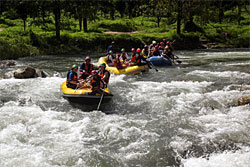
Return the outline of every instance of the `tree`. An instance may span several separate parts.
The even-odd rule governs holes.
[[[99,5],[95,1],[85,0],[87,1],[83,1],[73,0],[75,1],[70,1],[70,3],[67,3],[67,5],[66,10],[70,12],[77,20],[78,18],[79,23],[80,31],[82,31],[82,26],[84,31],[85,32],[87,32],[88,31],[87,26],[87,22],[88,20],[92,20],[96,19],[97,16],[96,15],[99,9]]]
[[[23,21],[24,31],[26,30],[26,21],[28,16],[32,11],[33,7],[32,9],[32,5],[33,3],[28,1],[22,0],[20,1],[19,1],[16,7],[16,11],[18,15]]]

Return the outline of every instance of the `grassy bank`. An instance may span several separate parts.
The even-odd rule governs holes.
[[[222,24],[210,23],[200,27],[200,31],[192,32],[186,32],[183,24],[181,36],[176,34],[176,23],[168,25],[166,18],[163,18],[159,29],[154,17],[139,17],[131,19],[124,19],[108,20],[102,19],[94,22],[94,21],[88,23],[88,33],[80,32],[77,21],[73,19],[62,21],[61,39],[57,40],[55,36],[55,29],[52,21],[43,26],[38,21],[29,18],[27,21],[27,28],[25,32],[23,29],[23,23],[21,19],[12,20],[4,18],[0,18],[0,28],[2,28],[0,32],[0,55],[1,59],[14,59],[26,56],[33,56],[43,54],[77,54],[88,51],[89,52],[104,52],[111,41],[116,41],[116,47],[121,48],[123,47],[128,50],[132,47],[143,47],[144,44],[149,44],[153,40],[160,41],[164,38],[171,41],[176,40],[174,44],[175,49],[193,49],[209,47],[225,47],[234,48],[249,47],[250,35],[250,29],[249,25],[250,16],[246,14],[242,16],[241,26],[239,26],[230,22],[230,17],[226,18]],[[106,34],[107,31],[115,31],[122,32],[139,31],[136,33]]]

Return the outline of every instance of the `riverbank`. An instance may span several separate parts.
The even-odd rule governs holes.
[[[116,41],[116,51],[124,48],[128,51],[133,47],[142,47],[146,44],[150,44],[154,40],[159,42],[164,38],[170,41],[176,40],[173,45],[176,50],[210,49],[223,48],[250,48],[250,28],[247,23],[242,21],[242,26],[226,24],[208,24],[202,27],[202,31],[188,32],[183,29],[180,35],[177,34],[174,25],[166,25],[164,24],[159,28],[154,25],[152,21],[142,22],[141,17],[133,19],[122,19],[91,22],[89,24],[89,32],[80,32],[74,24],[66,29],[61,30],[61,36],[59,40],[56,38],[54,30],[53,24],[47,24],[47,27],[39,26],[32,24],[32,19],[28,20],[30,24],[24,32],[23,29],[22,20],[19,19],[15,20],[6,19],[0,23],[0,54],[1,60],[8,59],[16,59],[21,57],[41,55],[70,54],[80,54],[92,52],[105,53],[107,47],[112,41]]]

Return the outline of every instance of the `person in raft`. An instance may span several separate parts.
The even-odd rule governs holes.
[[[121,49],[121,54],[119,58],[121,63],[124,65],[122,66],[126,66],[124,67],[128,66],[129,61],[129,57],[127,53],[126,53],[124,48]]]
[[[71,68],[71,72],[70,70],[67,74],[66,86],[69,88],[75,89],[79,87],[80,87],[81,84],[80,83],[78,80],[77,72],[78,70],[78,66],[74,64]]]
[[[131,66],[137,65],[136,64],[136,60],[135,56],[136,56],[135,48],[132,48],[131,51],[132,53],[131,58],[129,64]]]
[[[88,77],[93,69],[93,64],[91,64],[91,59],[88,55],[85,59],[85,62],[82,63],[80,67],[80,73],[78,74],[82,75],[79,77],[82,78],[84,80]]]
[[[109,54],[107,54],[106,59],[107,64],[110,66],[114,66],[113,60],[114,62],[115,56],[113,54],[112,49],[111,51],[110,49]]]
[[[108,46],[106,54],[107,55],[111,52],[109,51],[114,51],[114,47],[115,43],[113,40],[111,43],[112,44]]]
[[[106,95],[109,94],[105,92],[100,88],[102,88],[104,84],[101,78],[98,74],[96,70],[93,70],[91,73],[92,78],[91,79],[91,90],[93,91],[87,94],[92,95],[96,95],[97,93],[102,94],[103,92],[105,96]]]
[[[145,58],[141,53],[141,49],[139,48],[137,48],[135,57],[136,65],[140,66],[143,65],[147,64],[146,56]]]
[[[107,64],[103,63],[101,65],[100,63],[99,70],[98,75],[99,75],[104,84],[103,88],[107,88],[108,82],[109,84],[110,72],[106,70],[106,65]]]

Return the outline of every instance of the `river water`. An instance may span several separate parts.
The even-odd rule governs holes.
[[[250,51],[243,51],[182,51],[176,52],[183,62],[172,67],[158,67],[159,73],[152,69],[147,73],[134,76],[118,76],[112,75],[109,86],[114,96],[111,102],[101,106],[101,111],[94,111],[97,106],[80,106],[71,104],[60,95],[60,85],[65,79],[66,72],[71,65],[75,63],[80,64],[84,56],[50,56],[30,57],[17,60],[15,67],[1,68],[0,73],[8,75],[10,79],[0,79],[0,167],[57,167],[61,166],[88,167],[155,167],[173,166],[196,167],[250,167],[250,105],[237,106],[237,98],[250,94]],[[11,71],[27,65],[44,70],[50,75],[46,78],[26,79],[13,79]],[[93,58],[92,62],[96,64],[99,58]]]

